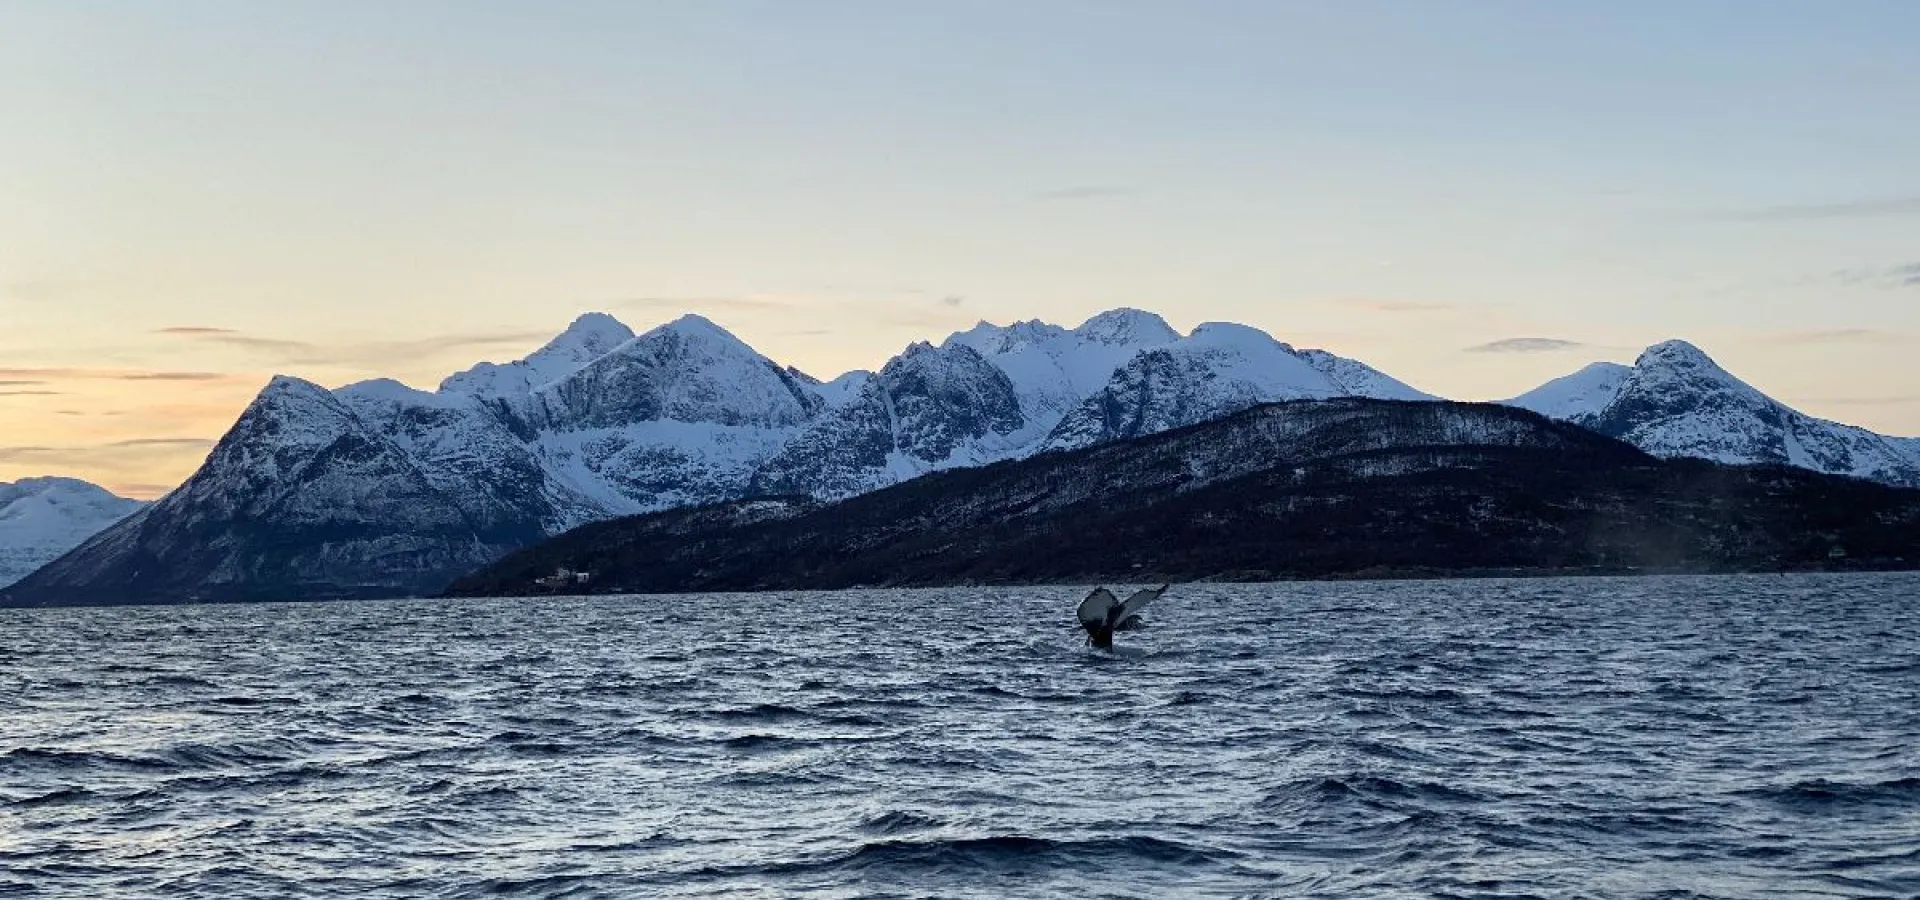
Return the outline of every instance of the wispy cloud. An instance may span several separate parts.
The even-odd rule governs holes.
[[[112,481],[102,485],[115,494],[133,499],[150,500],[157,499],[172,491],[178,485],[123,481]]]
[[[459,350],[524,346],[553,336],[546,332],[518,330],[497,332],[452,334],[405,340],[349,340],[321,343],[248,334],[234,329],[200,326],[172,326],[159,329],[158,333],[198,343],[233,347],[253,353],[257,357],[276,366],[384,366],[398,359],[411,359]]]
[[[1887,343],[1898,340],[1900,336],[1896,333],[1878,329],[1860,328],[1803,330],[1774,335],[1768,342],[1782,345]]]
[[[64,392],[40,389],[13,390],[9,389],[7,390],[0,390],[0,397],[15,396],[59,396],[64,395]]]
[[[102,446],[114,448],[165,448],[210,449],[217,441],[203,438],[140,438],[117,441]]]
[[[133,381],[196,382],[206,382],[226,380],[233,376],[222,373],[179,371],[161,371],[159,372],[131,373],[119,376],[122,380]]]
[[[154,332],[160,334],[191,336],[229,335],[240,333],[233,329],[201,326],[171,326],[158,329]]]
[[[1589,347],[1586,343],[1568,340],[1536,337],[1517,337],[1494,341],[1465,348],[1465,352],[1476,353],[1530,353],[1553,352]]]
[[[32,380],[0,380],[0,387],[16,387],[39,386],[47,384],[45,380],[30,379]]]
[[[312,355],[320,352],[319,348],[310,342],[249,335],[234,329],[202,326],[174,326],[160,329],[155,333],[199,342],[224,345],[279,354]]]
[[[225,373],[184,371],[50,367],[46,368],[0,368],[0,379],[11,378],[29,379],[42,383],[49,383],[65,380],[151,381],[219,381],[243,377]]]
[[[952,308],[962,306],[965,299],[962,295],[944,295],[939,301],[941,305]]]
[[[150,438],[119,441],[90,445],[54,447],[38,445],[0,446],[0,462],[58,467],[93,466],[110,467],[141,462],[154,457],[167,457],[190,453],[203,453],[216,443],[212,440],[197,438]]]
[[[1708,214],[1707,218],[1723,220],[1760,222],[1773,221],[1797,221],[1920,215],[1920,195],[1908,194],[1825,203],[1790,204],[1726,210]]]
[[[1823,287],[1836,283],[1849,286],[1868,286],[1891,289],[1920,287],[1920,263],[1908,263],[1894,266],[1859,266],[1836,270],[1791,280],[1787,283],[1796,287]]]
[[[1117,198],[1137,193],[1137,189],[1128,186],[1107,184],[1087,184],[1066,186],[1040,191],[1033,195],[1033,199],[1044,202],[1080,201]]]

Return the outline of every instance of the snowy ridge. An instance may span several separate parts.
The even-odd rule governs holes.
[[[440,386],[440,392],[477,396],[504,397],[519,396],[571,374],[634,337],[632,330],[611,316],[601,313],[589,313],[579,317],[555,339],[524,359],[503,365],[483,362],[468,370],[449,376]]]
[[[77,546],[100,531],[146,507],[146,503],[117,496],[103,488],[79,479],[55,477],[25,478],[13,483],[0,482],[0,589],[7,586]]]
[[[1773,399],[1723,369],[1698,347],[1683,341],[1668,341],[1646,349],[1631,368],[1599,364],[1506,402],[1578,424],[1632,444],[1656,456],[1701,458],[1731,464],[1775,464],[1920,488],[1920,463],[1896,441],[1859,428],[1808,416]]]
[[[1631,367],[1598,361],[1570,375],[1550,381],[1538,388],[1514,398],[1500,402],[1505,405],[1527,409],[1554,419],[1569,420],[1598,411],[1612,402],[1633,371]]]
[[[1053,429],[1069,412],[1102,387],[1122,365],[1142,351],[1178,341],[1179,335],[1158,315],[1133,309],[1118,309],[1096,315],[1072,330],[1036,321],[1019,322],[1003,327],[983,322],[968,331],[952,334],[942,346],[964,345],[973,349],[1006,374],[1020,400],[1021,411],[1041,436]]]
[[[1346,395],[1376,399],[1415,401],[1431,401],[1442,399],[1416,389],[1358,361],[1338,356],[1323,349],[1295,350],[1296,355],[1320,372]]]
[[[808,385],[705,318],[688,315],[622,343],[567,376],[534,391],[531,425],[546,430],[619,427],[636,422],[667,420],[765,428],[791,428],[806,422],[823,402]]]
[[[1916,465],[1920,467],[1920,438],[1886,438],[1893,447]]]
[[[1263,403],[1356,395],[1327,374],[1326,370],[1343,371],[1337,364],[1322,360],[1318,365],[1264,332],[1244,325],[1217,322],[1202,324],[1186,337],[1139,353],[1114,373],[1104,387],[1065,416],[1043,443],[1045,451],[1071,449],[1158,432],[1217,418]]]
[[[868,491],[940,469],[998,461],[1018,454],[1042,433],[1029,424],[1012,381],[970,345],[951,341],[939,348],[917,342],[887,364],[878,375],[866,381],[856,398],[825,413],[762,467],[752,482],[755,494],[806,494],[823,498],[838,498]]]

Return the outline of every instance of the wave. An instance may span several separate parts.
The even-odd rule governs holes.
[[[1883,781],[1858,783],[1817,779],[1780,786],[1752,789],[1739,792],[1743,796],[1804,812],[1847,812],[1861,807],[1894,806],[1920,811],[1920,777],[1902,777]]]

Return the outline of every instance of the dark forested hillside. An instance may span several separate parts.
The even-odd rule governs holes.
[[[1147,438],[926,477],[832,505],[776,498],[635,517],[588,526],[523,550],[454,583],[453,594],[519,594],[560,566],[591,573],[593,591],[647,592],[1047,581],[1244,579],[1493,572],[1764,570],[1837,566],[1898,566],[1920,558],[1920,492],[1791,469],[1659,460],[1586,430],[1503,406],[1342,399],[1282,403]]]

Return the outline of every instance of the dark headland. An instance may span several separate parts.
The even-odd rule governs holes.
[[[1591,431],[1504,406],[1345,399],[1272,404],[1200,425],[1087,449],[931,475],[830,505],[794,498],[765,498],[637,516],[589,525],[522,549],[453,583],[452,596],[794,589],[975,584],[1666,572],[1716,572],[1910,568],[1920,557],[1920,491],[1781,467],[1737,467],[1692,460],[1662,460]],[[563,586],[550,576],[562,569],[586,575]]]

